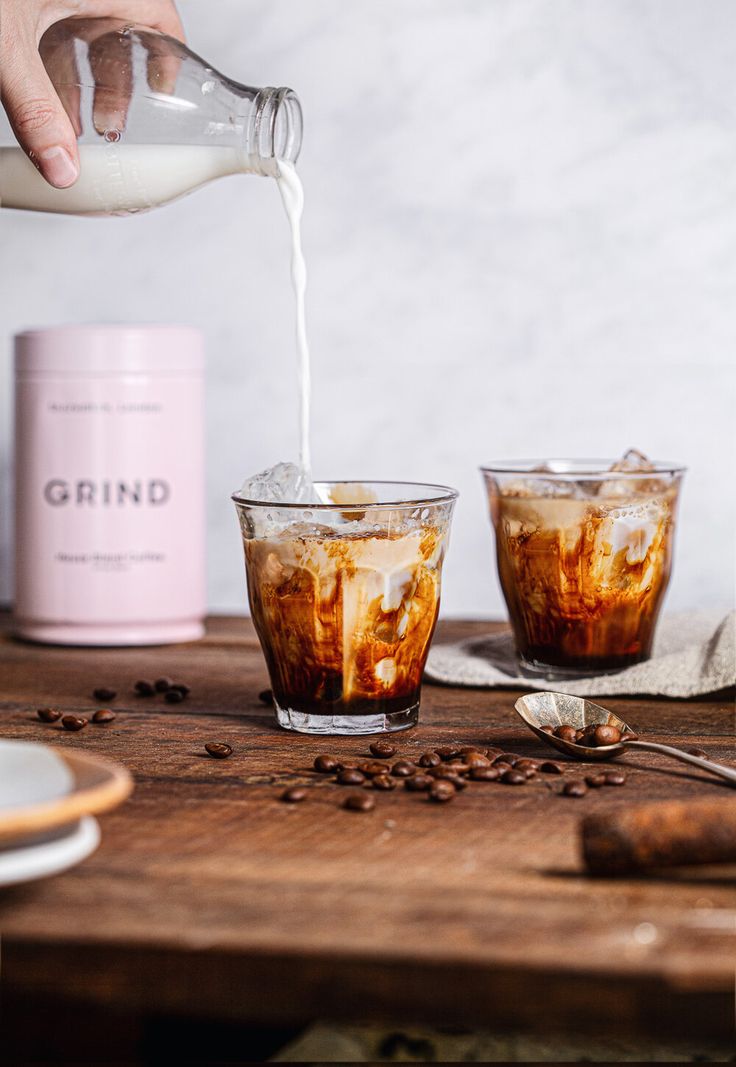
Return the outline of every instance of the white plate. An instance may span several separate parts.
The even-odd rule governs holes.
[[[62,872],[82,861],[96,849],[100,840],[100,829],[95,817],[85,815],[71,828],[67,827],[44,834],[40,841],[20,847],[0,849],[0,886],[8,886],[43,878]]]

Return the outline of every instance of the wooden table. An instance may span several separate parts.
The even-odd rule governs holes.
[[[215,618],[201,644],[142,650],[82,650],[38,647],[13,641],[7,629],[0,645],[1,737],[35,740],[102,753],[127,765],[136,777],[135,793],[122,807],[102,818],[103,841],[98,853],[61,877],[0,892],[3,989],[41,998],[59,994],[101,1006],[289,1026],[317,1018],[430,1022],[451,1025],[725,1036],[733,1031],[736,952],[736,870],[726,868],[645,879],[592,880],[582,874],[576,845],[580,816],[646,799],[731,796],[727,787],[656,756],[631,756],[627,787],[592,791],[581,800],[557,796],[560,779],[541,777],[521,789],[478,783],[443,807],[402,790],[380,795],[370,815],[341,810],[345,791],[309,771],[317,753],[365,754],[367,740],[316,739],[279,731],[258,696],[268,679],[249,620]],[[423,693],[420,727],[398,738],[399,753],[418,753],[442,741],[497,745],[532,756],[544,754],[535,737],[522,731],[512,710],[513,693],[427,686]],[[651,739],[698,745],[716,758],[734,759],[733,693],[695,702],[634,699],[608,702]],[[72,734],[37,721],[34,708],[49,704],[83,713],[95,708],[91,690],[103,684],[118,690],[115,723]],[[187,703],[175,706],[132,696],[133,682],[164,674],[193,687]],[[495,629],[492,623],[441,624],[439,641]],[[290,806],[277,799],[286,784],[309,784],[308,801]],[[229,760],[211,760],[202,747],[209,740],[228,741],[236,751]]]

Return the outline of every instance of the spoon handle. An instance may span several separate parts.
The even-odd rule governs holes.
[[[635,748],[660,753],[710,772],[724,779],[733,785],[736,785],[736,770],[706,759],[696,756],[684,751],[661,743],[640,741],[629,741],[625,743],[626,748]]]

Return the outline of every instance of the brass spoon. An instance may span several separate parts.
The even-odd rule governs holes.
[[[543,726],[557,727],[566,723],[579,730],[591,724],[616,726],[621,732],[633,732],[629,726],[612,712],[590,701],[575,696],[552,692],[535,692],[520,697],[515,704],[515,709],[530,729],[542,740],[568,755],[580,760],[607,760],[618,756],[630,748],[660,753],[710,772],[736,786],[736,770],[661,743],[636,740],[625,740],[608,746],[590,747],[566,741],[543,730]]]

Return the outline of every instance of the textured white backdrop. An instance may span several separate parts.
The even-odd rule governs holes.
[[[477,464],[488,458],[554,454],[613,455],[633,446],[688,465],[669,607],[725,607],[733,600],[736,361],[736,6],[729,0],[216,0],[180,3],[191,46],[227,74],[251,84],[292,85],[304,101],[307,128],[300,168],[306,189],[305,243],[310,277],[308,312],[314,363],[314,458],[318,476],[436,480],[461,489],[443,596],[446,614],[502,614]],[[274,183],[252,177],[223,180],[159,212],[124,220],[86,220],[0,211],[0,346],[4,409],[0,457],[9,469],[10,336],[22,327],[76,321],[186,321],[204,327],[208,341],[210,603],[213,608],[243,609],[244,583],[236,525],[228,496],[244,475],[296,452],[295,354],[286,226]],[[10,594],[8,477],[3,477],[2,596]]]

